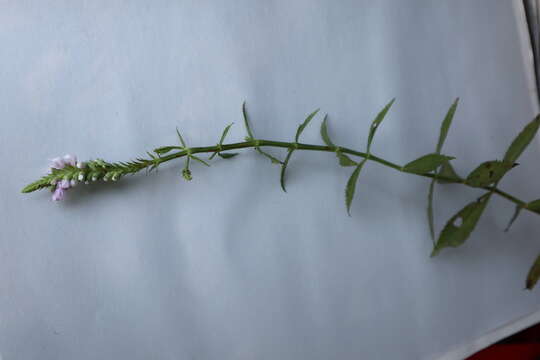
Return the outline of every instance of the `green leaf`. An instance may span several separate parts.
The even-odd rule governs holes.
[[[232,158],[240,153],[218,153],[219,156],[224,159],[228,159]]]
[[[523,129],[514,140],[508,149],[504,157],[504,161],[510,163],[514,163],[530,143],[536,134],[540,125],[540,115],[537,115],[535,119],[528,124]]]
[[[246,104],[244,100],[242,107],[242,111],[244,122],[245,127],[248,134],[248,138],[250,139],[254,139],[254,136],[252,131],[250,127],[249,121],[246,109]]]
[[[499,181],[513,166],[513,164],[501,161],[495,160],[493,161],[487,161],[481,164],[468,175],[466,179],[466,183],[471,186],[478,187],[484,187]]]
[[[224,130],[219,141],[219,147],[222,145],[224,140],[228,133],[230,128],[234,123],[230,123],[232,124],[227,125]],[[212,160],[215,156],[219,154],[218,150],[217,152],[216,150],[208,159],[208,160]],[[220,155],[222,158],[224,157]],[[229,158],[232,157],[231,155]],[[225,158],[227,158],[226,156]]]
[[[436,153],[440,154],[443,145],[445,141],[456,110],[459,99],[458,97],[450,107],[441,125],[439,137],[436,149]],[[433,195],[435,183],[437,179],[436,177],[431,180],[428,192],[428,200],[427,213],[428,221],[430,232],[431,237],[434,242],[435,239],[435,228],[434,224],[433,203]],[[443,168],[449,167],[452,172],[453,170],[448,160],[442,164]],[[441,173],[442,169],[437,173],[437,177]]]
[[[485,194],[475,201],[470,203],[448,220],[440,235],[431,255],[432,256],[436,256],[443,248],[452,247],[457,247],[463,244],[468,238],[473,231],[488,203],[491,194],[490,192]]]
[[[442,147],[445,141],[451,124],[456,111],[459,99],[460,98],[456,98],[454,102],[450,107],[441,125],[440,133],[438,143],[436,149],[436,153],[440,153],[442,149]]]
[[[427,173],[437,169],[440,166],[446,161],[454,159],[454,157],[447,156],[435,153],[431,153],[423,156],[406,164],[403,168],[403,171],[411,173]]]
[[[508,232],[511,226],[517,218],[519,215],[523,207],[519,205],[517,205],[515,209],[514,213],[512,217],[504,231],[504,232]]]
[[[160,147],[153,150],[156,153],[160,155],[164,154],[176,149],[180,150],[184,149],[182,147],[174,146],[163,146],[165,147]]]
[[[358,164],[347,156],[339,151],[336,151],[336,156],[338,157],[340,165],[345,167],[352,166],[357,166]]]
[[[283,163],[281,168],[280,179],[280,183],[282,188],[284,192],[286,192],[285,183],[285,172],[289,161],[294,151],[294,149],[289,149],[289,150],[285,159]]]
[[[321,124],[320,133],[323,140],[325,144],[329,147],[335,147],[335,146],[330,139],[327,128],[327,116],[326,114]]]
[[[258,147],[254,148],[261,154],[270,159],[273,164],[282,164],[283,162],[270,154],[264,151]]]
[[[229,130],[234,123],[230,123],[232,124],[227,125],[224,130],[220,139],[219,144],[222,145],[224,140],[226,137],[229,131]]]
[[[364,165],[367,160],[363,159],[357,166],[351,175],[347,183],[345,193],[347,212],[350,217],[350,208],[354,197],[356,185],[360,172]]]
[[[203,160],[198,157],[194,155],[190,155],[189,157],[209,167],[210,167],[210,164],[209,164]]]
[[[371,143],[372,145],[373,138],[378,127],[383,120],[395,100],[395,98],[394,98],[381,110],[373,121],[370,128],[368,138],[367,148],[367,152],[370,153]]]
[[[530,290],[533,289],[537,282],[540,277],[540,256],[539,254],[534,263],[531,267],[528,273],[526,281],[526,289]]]
[[[298,142],[300,136],[303,131],[316,114],[318,113],[319,109],[316,110],[308,115],[304,122],[298,127],[295,138],[295,142]]]
[[[176,129],[177,135],[183,148],[187,147],[186,146],[186,144],[184,140],[179,131],[178,127],[176,127]]]
[[[540,199],[532,201],[528,203],[527,203],[525,207],[529,210],[530,210],[536,213],[540,214]]]
[[[431,237],[434,242],[435,236],[434,220],[433,209],[433,195],[435,182],[436,178],[433,178],[430,183],[429,189],[428,192],[428,202],[427,211],[428,223]]]
[[[455,171],[453,167],[449,161],[444,161],[438,173],[437,182],[441,184],[451,183],[455,182],[459,182],[463,180]],[[439,176],[440,176],[447,178],[452,179],[455,181],[450,181],[443,179],[439,178]]]

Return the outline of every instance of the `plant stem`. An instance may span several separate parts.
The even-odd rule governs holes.
[[[400,172],[404,172],[408,174],[431,178],[437,177],[439,179],[452,183],[460,184],[472,187],[463,180],[458,180],[431,173],[411,173],[403,171],[403,167],[374,155],[358,151],[344,147],[335,147],[289,142],[284,142],[265,140],[251,140],[243,142],[203,147],[193,147],[189,149],[190,154],[203,153],[207,153],[247,148],[264,147],[274,147],[308,151],[339,152],[364,158],[378,163],[391,168]],[[481,188],[492,192],[506,199],[527,210],[532,211],[526,207],[527,203],[499,189],[495,186],[487,186]],[[160,157],[153,161],[149,160],[147,165],[143,166],[140,170],[145,168],[154,164],[160,164],[174,159],[183,157],[188,154],[188,150],[181,151]]]

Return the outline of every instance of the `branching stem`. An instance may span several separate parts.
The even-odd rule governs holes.
[[[243,142],[203,147],[193,147],[188,150],[181,151],[157,158],[153,161],[149,160],[146,166],[141,167],[141,169],[156,164],[160,164],[174,159],[183,157],[189,154],[205,153],[209,153],[246,148],[253,148],[261,146],[283,148],[298,150],[332,152],[336,151],[335,147],[291,142],[285,142],[266,140],[252,140]],[[405,172],[401,166],[376,156],[344,147],[339,147],[339,151],[346,154],[362,157],[401,172]],[[526,206],[527,202],[521,200],[495,187],[487,186],[482,188],[490,191],[510,201],[523,208],[528,210]],[[416,175],[429,178],[434,178],[435,176],[439,179],[452,183],[470,186],[464,180],[456,181],[455,179],[429,173],[408,173],[406,174]]]

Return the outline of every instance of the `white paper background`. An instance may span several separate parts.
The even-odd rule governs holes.
[[[509,233],[503,232],[514,206],[495,197],[470,240],[460,249],[443,251],[437,259],[430,259],[431,242],[424,214],[428,182],[369,162],[360,177],[351,217],[346,216],[343,193],[350,169],[340,168],[333,155],[296,152],[289,165],[287,195],[278,188],[279,168],[249,149],[231,161],[217,160],[210,169],[194,164],[191,184],[180,179],[181,162],[167,165],[151,176],[139,175],[114,184],[77,187],[64,203],[51,203],[47,192],[21,196],[20,189],[41,174],[49,158],[70,152],[84,159],[128,160],[158,146],[176,143],[175,126],[179,126],[190,145],[215,144],[225,124],[235,121],[229,141],[243,139],[240,106],[246,99],[256,136],[289,141],[306,114],[318,107],[329,114],[330,134],[338,144],[363,149],[371,119],[391,97],[398,99],[374,140],[373,152],[400,164],[434,150],[442,117],[455,96],[462,100],[443,152],[457,157],[456,168],[464,175],[481,161],[501,157],[514,136],[534,115],[516,22],[511,1],[330,1],[213,1],[52,1],[0,1],[0,151],[3,162],[0,183],[0,353],[3,359],[432,359],[495,328],[538,309],[538,293],[522,291],[525,275],[538,250],[538,218],[524,212]],[[532,146],[500,186],[527,200],[538,198],[538,147]],[[436,187],[437,227],[479,192],[457,186]],[[319,116],[304,133],[303,142],[319,143]]]

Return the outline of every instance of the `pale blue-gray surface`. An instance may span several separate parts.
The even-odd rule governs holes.
[[[3,168],[0,183],[0,355],[4,359],[429,359],[479,337],[490,330],[538,309],[538,292],[523,292],[524,277],[539,248],[537,234],[540,219],[524,212],[509,233],[503,232],[514,206],[495,197],[470,240],[460,249],[443,251],[438,258],[430,259],[431,242],[425,217],[427,180],[368,163],[361,175],[351,217],[345,216],[344,187],[351,170],[339,167],[333,155],[296,152],[289,165],[287,195],[279,187],[279,168],[249,149],[231,161],[217,160],[210,169],[194,164],[191,184],[180,178],[181,161],[164,166],[157,175],[129,177],[116,184],[78,186],[64,203],[52,203],[48,192],[20,195],[20,188],[41,174],[49,158],[71,152],[83,159],[127,160],[157,146],[176,143],[175,126],[179,126],[190,145],[214,145],[226,123],[234,121],[229,140],[243,139],[240,105],[246,99],[257,137],[290,140],[302,118],[318,106],[327,114],[334,142],[359,149],[365,146],[369,124],[378,110],[393,96],[398,99],[376,135],[372,152],[401,164],[434,150],[441,120],[453,98],[460,95],[461,103],[443,152],[457,157],[456,168],[464,175],[479,162],[502,156],[510,141],[533,115],[512,1],[381,1],[283,0],[271,1],[4,1],[0,2],[0,150]],[[538,146],[534,143],[500,187],[528,200],[539,197]],[[459,186],[436,187],[437,226],[479,193]],[[303,134],[303,142],[319,143],[320,115]]]

